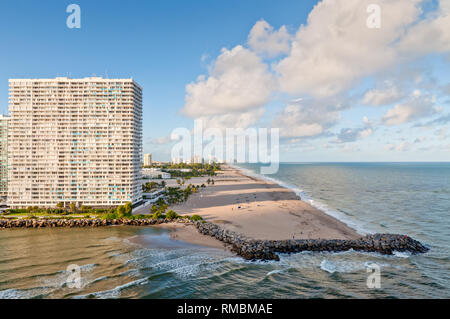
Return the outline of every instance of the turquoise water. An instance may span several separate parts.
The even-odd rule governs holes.
[[[422,255],[397,254],[391,257],[372,253],[345,252],[341,253],[303,253],[292,255],[281,255],[280,262],[248,262],[221,250],[196,246],[173,241],[165,230],[150,228],[121,227],[86,229],[28,229],[0,230],[0,298],[392,298],[450,298],[450,233],[449,229],[450,207],[450,164],[426,163],[346,164],[282,164],[277,174],[270,177],[298,192],[301,197],[362,232],[386,232],[406,234],[420,240],[432,249],[429,253]],[[381,269],[381,289],[369,289],[366,284],[368,275],[367,266],[376,263]],[[69,288],[66,282],[69,274],[66,267],[74,263],[81,267],[81,288]],[[257,165],[241,165],[251,172],[257,171]]]

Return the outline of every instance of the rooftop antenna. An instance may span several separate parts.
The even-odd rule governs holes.
[[[108,79],[108,72],[106,68],[105,73],[105,78]]]

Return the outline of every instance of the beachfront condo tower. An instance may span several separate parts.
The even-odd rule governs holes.
[[[59,202],[67,206],[74,202],[77,206],[108,207],[120,205],[128,202],[137,203],[142,199],[141,178],[142,141],[142,88],[132,79],[105,79],[98,77],[75,79],[62,77],[53,79],[9,79],[9,113],[10,111],[8,154],[9,165],[7,202],[11,208],[22,208],[31,206],[46,207],[55,207]]]
[[[8,182],[8,160],[7,156],[8,154],[7,150],[8,144],[8,123],[10,118],[8,116],[0,115],[0,202],[4,202],[7,196]]]
[[[144,154],[144,166],[152,166],[152,154]]]

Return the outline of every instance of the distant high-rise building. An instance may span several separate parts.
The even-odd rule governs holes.
[[[203,160],[202,156],[198,155],[196,155],[191,159],[191,163],[196,164],[203,164]]]
[[[142,200],[141,175],[142,145],[142,88],[132,79],[105,79],[97,77],[78,79],[61,78],[49,79],[9,79],[9,108],[10,112],[8,157],[9,163],[8,204],[13,208],[32,206],[52,207],[61,202],[98,207],[122,205],[127,202],[137,203]]]
[[[8,144],[8,123],[11,117],[0,115],[0,198],[3,202],[7,198],[8,182],[8,148],[7,150]]]
[[[144,166],[152,166],[152,154],[144,154]]]

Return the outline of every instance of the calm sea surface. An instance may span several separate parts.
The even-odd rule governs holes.
[[[305,200],[354,227],[361,233],[384,232],[407,234],[429,246],[432,250],[423,256],[398,253],[393,256],[384,256],[373,253],[359,253],[351,251],[342,253],[303,253],[292,255],[281,255],[281,262],[247,262],[224,251],[172,241],[166,231],[160,229],[123,227],[88,229],[12,229],[0,230],[0,298],[312,298],[450,298],[450,163],[316,164],[281,164],[279,172],[269,177],[294,190]],[[381,289],[367,288],[367,265],[377,264],[381,271]],[[80,265],[81,288],[72,288],[67,283],[70,274],[66,268],[70,265]],[[259,165],[242,165],[250,173],[259,173]]]

